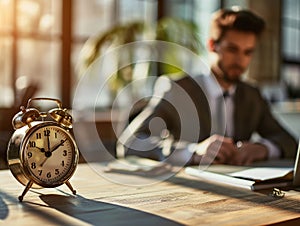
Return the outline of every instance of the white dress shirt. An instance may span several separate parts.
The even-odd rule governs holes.
[[[216,118],[219,111],[218,106],[218,98],[223,97],[223,93],[225,90],[220,89],[220,87],[215,79],[211,76],[206,76],[205,85],[206,90],[206,94],[210,107],[212,118]],[[234,97],[236,89],[236,85],[232,85],[227,91],[228,95],[224,98],[225,114],[226,115],[222,117],[225,121],[225,136],[229,137],[233,137],[234,133],[234,122],[233,118],[234,112]],[[275,159],[280,157],[280,149],[271,141],[258,136],[256,133],[251,140],[251,142],[261,143],[267,147],[268,151],[268,159]],[[190,145],[188,149],[193,152],[192,149],[196,146]]]

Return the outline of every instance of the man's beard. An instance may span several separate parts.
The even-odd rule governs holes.
[[[227,73],[224,73],[223,76],[223,80],[228,83],[235,84],[240,81],[240,77],[233,77],[235,78],[230,77]]]
[[[224,81],[228,83],[235,84],[240,81],[240,78],[243,72],[244,72],[244,68],[243,68],[238,65],[231,65],[228,70],[235,69],[237,69],[241,71],[241,73],[237,75],[233,76],[231,76],[226,72],[222,66],[223,65],[219,65],[220,68],[223,73],[223,77],[222,77]]]

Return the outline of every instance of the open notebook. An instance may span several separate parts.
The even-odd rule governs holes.
[[[256,166],[248,167],[241,166],[219,165],[212,165],[204,169],[204,167],[198,168],[200,166],[188,167],[184,170],[187,174],[195,176],[205,180],[228,185],[238,187],[254,190],[259,190],[261,189],[285,187],[290,186],[300,186],[300,165],[299,161],[300,149],[300,143],[299,141],[297,156],[293,166],[289,167],[273,167],[268,166],[264,167],[254,167]]]

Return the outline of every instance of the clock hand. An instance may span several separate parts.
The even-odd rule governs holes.
[[[50,151],[51,153],[58,149],[60,146],[64,144],[64,142],[68,139],[64,139],[66,140],[63,140],[52,148]]]
[[[38,150],[39,149],[42,153],[46,151],[44,150],[46,149],[35,146]]]
[[[42,167],[47,160],[48,158],[52,156],[52,152],[53,152],[59,148],[60,146],[64,144],[64,142],[68,139],[64,139],[66,140],[63,140],[59,143],[54,146],[51,150],[45,152],[45,157],[46,157],[40,165]]]
[[[45,158],[41,164],[40,165],[42,168],[45,162],[46,162],[48,158],[52,156],[52,152],[49,150],[50,151],[45,151]],[[56,149],[58,148],[57,146]]]
[[[48,151],[50,151],[50,137],[48,135],[47,138]]]
[[[42,168],[44,164],[48,158],[47,156],[40,165]]]

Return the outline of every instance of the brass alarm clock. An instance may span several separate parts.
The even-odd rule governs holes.
[[[78,149],[70,130],[72,129],[72,118],[66,109],[62,109],[62,105],[59,100],[50,98],[33,98],[28,101],[27,107],[22,106],[21,111],[14,116],[12,123],[15,130],[9,142],[7,151],[8,165],[11,172],[18,181],[25,186],[26,186],[23,192],[19,197],[20,202],[30,188],[51,188],[66,184],[74,195],[76,192],[72,187],[69,180],[75,171],[78,163],[79,155]],[[41,112],[32,106],[32,101],[51,101],[56,103],[57,107],[45,112]]]

